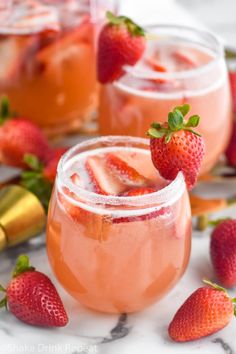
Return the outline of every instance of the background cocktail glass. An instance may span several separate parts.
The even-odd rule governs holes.
[[[1,10],[1,15],[4,19],[0,25],[0,50],[1,54],[0,71],[0,96],[7,95],[11,103],[11,107],[21,116],[31,119],[44,129],[50,135],[54,135],[67,132],[83,130],[85,126],[93,120],[97,107],[97,100],[98,86],[96,82],[95,65],[94,32],[94,25],[91,21],[89,1],[81,0],[56,1],[44,0],[39,1],[25,0],[18,1],[14,0],[6,9]]]
[[[227,71],[224,58],[224,52],[222,46],[214,36],[207,32],[177,25],[160,25],[147,27],[150,38],[147,43],[147,49],[142,60],[133,68],[129,67],[125,68],[126,75],[112,84],[103,85],[101,92],[99,113],[100,133],[104,135],[115,134],[122,135],[143,136],[153,121],[166,121],[168,113],[176,106],[185,103],[191,104],[191,113],[201,115],[199,130],[203,136],[206,144],[206,154],[202,168],[202,173],[210,170],[226,147],[230,135],[232,111],[231,100]],[[161,66],[167,66],[167,70],[146,64],[153,56],[159,58]],[[179,54],[174,58],[173,53]]]

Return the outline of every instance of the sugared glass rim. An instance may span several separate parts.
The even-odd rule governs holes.
[[[211,61],[207,63],[193,69],[186,70],[175,72],[157,72],[153,70],[147,70],[139,69],[135,66],[124,66],[124,71],[130,75],[140,79],[166,79],[170,78],[179,79],[185,79],[190,78],[203,74],[209,70],[224,58],[224,49],[223,45],[212,32],[202,29],[198,29],[193,27],[174,24],[161,24],[157,25],[153,24],[145,27],[146,31],[152,36],[157,30],[161,31],[174,30],[189,32],[189,34],[199,35],[203,39],[207,42],[211,43],[215,46],[215,50],[211,49],[216,55]],[[198,43],[199,46],[203,46],[204,44]],[[181,38],[180,34],[175,36]],[[154,39],[150,39],[151,42]],[[174,35],[173,33],[170,37]],[[118,80],[115,84],[119,82]],[[158,37],[155,39],[158,40]],[[183,38],[184,41],[184,35]]]
[[[126,146],[134,147],[139,144],[148,147],[149,145],[149,139],[126,136],[103,136],[101,137],[89,139],[76,145],[67,151],[62,157],[58,165],[56,183],[59,188],[61,193],[71,202],[80,206],[85,203],[94,204],[98,204],[114,206],[126,206],[141,207],[159,205],[163,206],[163,204],[170,205],[180,198],[186,189],[185,180],[182,172],[179,172],[175,179],[172,181],[165,187],[153,193],[140,196],[125,196],[121,197],[110,195],[103,195],[83,189],[72,182],[70,176],[67,172],[65,167],[70,158],[76,155],[77,151],[80,150],[86,151],[85,149],[101,143],[106,144],[113,144],[110,146],[115,146],[115,144],[123,144]],[[62,187],[66,187],[77,196],[81,197],[81,202],[64,192]]]

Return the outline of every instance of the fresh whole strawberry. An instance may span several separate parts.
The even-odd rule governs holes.
[[[187,299],[179,309],[172,320],[168,328],[169,336],[175,341],[179,342],[192,341],[212,334],[222,329],[230,322],[234,315],[234,305],[235,299],[230,298],[225,290],[217,285],[205,280],[204,282],[211,286],[202,287],[198,289],[191,295]]]
[[[144,30],[130,19],[124,16],[119,16],[117,17],[110,12],[107,12],[107,17],[109,21],[101,30],[98,42],[97,67],[97,73],[98,81],[104,84],[119,79],[124,74],[123,67],[125,65],[135,65],[136,63],[141,57],[145,49],[145,34]]]
[[[51,153],[51,149],[46,138],[43,134],[41,130],[32,122],[24,118],[19,117],[15,118],[10,118],[10,115],[7,98],[3,98],[0,116],[0,162],[7,165],[24,168],[25,166],[24,159],[24,155],[27,153],[33,154],[38,157],[42,162],[46,161],[49,157]]]
[[[218,224],[212,233],[211,238],[210,246],[210,250],[211,260],[217,277],[222,285],[226,287],[231,287],[236,286],[236,219],[222,221],[219,225]]]
[[[233,111],[236,115],[236,71],[230,71],[229,74],[230,83],[232,96],[233,104]]]
[[[49,278],[42,273],[37,271],[29,265],[29,258],[25,254],[18,257],[15,269],[13,273],[13,277],[5,290],[2,286],[0,290],[6,292],[6,297],[0,301],[0,307],[6,306],[12,314],[22,321],[31,325],[53,327],[60,327],[65,326],[68,322],[68,318],[62,302],[56,289]]]
[[[64,147],[60,147],[53,150],[52,151],[52,155],[50,159],[48,160],[43,169],[43,174],[45,178],[53,183],[56,177],[58,163],[62,156],[68,149],[69,148]]]
[[[183,172],[188,189],[192,189],[196,182],[205,150],[205,146],[203,138],[191,128],[195,128],[199,124],[200,117],[196,115],[191,116],[186,122],[184,118],[190,109],[190,105],[184,104],[185,105],[176,107],[168,116],[168,122],[163,124],[157,123],[153,123],[148,132],[150,138],[150,145],[152,160],[154,165],[157,169],[162,177],[169,180],[174,180],[179,172]]]
[[[230,141],[228,146],[225,152],[226,157],[229,165],[235,167],[236,167],[236,122],[234,122],[233,125],[232,133]]]

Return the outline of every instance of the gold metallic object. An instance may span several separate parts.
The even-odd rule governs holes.
[[[36,196],[21,186],[15,185],[10,185],[0,189],[0,250],[16,245],[27,240],[43,231],[46,221],[46,215],[43,207]]]

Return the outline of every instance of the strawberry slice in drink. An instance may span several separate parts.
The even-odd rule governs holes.
[[[168,72],[167,67],[166,67],[157,60],[156,59],[152,57],[149,57],[145,59],[145,63],[155,71],[158,72]]]
[[[197,65],[196,61],[191,54],[180,50],[177,50],[172,53],[172,57],[173,57],[176,63],[178,68],[183,70],[186,69],[191,69],[197,67]]]
[[[169,207],[163,207],[163,208],[153,211],[153,212],[141,215],[115,218],[112,219],[112,222],[116,224],[122,223],[133,222],[149,220],[155,218],[162,216],[166,215],[165,214],[170,212],[170,211]],[[133,197],[144,196],[144,195],[156,192],[157,190],[152,187],[148,187],[144,186],[145,187],[140,187],[131,189],[122,194],[122,196],[131,197]]]
[[[66,32],[60,36],[59,36],[57,40],[53,41],[52,43],[45,47],[37,53],[36,58],[37,61],[44,64],[45,69],[51,66],[60,65],[60,63],[70,57],[78,56],[79,52],[83,50],[86,45],[86,49],[91,40],[92,26],[87,15],[86,15],[79,26]]]
[[[108,153],[106,156],[106,163],[108,167],[108,168],[121,182],[127,186],[143,186],[147,183],[147,179],[142,175],[135,169],[129,165],[123,160],[116,155],[112,153]]]
[[[83,183],[81,178],[80,177],[77,173],[73,173],[70,178],[71,178],[72,182],[77,186],[79,187],[83,187]]]
[[[115,218],[112,219],[112,223],[115,224],[133,222],[135,222],[148,220],[160,217],[164,217],[165,215],[170,214],[170,208],[168,207],[163,207],[163,208],[153,211],[153,212],[141,215],[127,216]]]
[[[134,188],[122,194],[122,196],[129,196],[127,197],[134,196],[139,196],[152,193],[156,192],[156,189],[149,187],[141,187],[137,188]]]
[[[105,157],[93,156],[89,156],[85,164],[85,167],[88,173],[94,192],[105,195],[119,195],[127,188],[109,169],[104,158]]]
[[[163,65],[157,58],[153,57],[149,57],[145,59],[145,61],[146,65],[152,69],[153,71],[161,73],[166,73],[169,71],[166,65]],[[172,80],[168,78],[157,78],[149,80],[150,82],[158,84],[164,84],[168,83],[168,84],[172,82]]]

